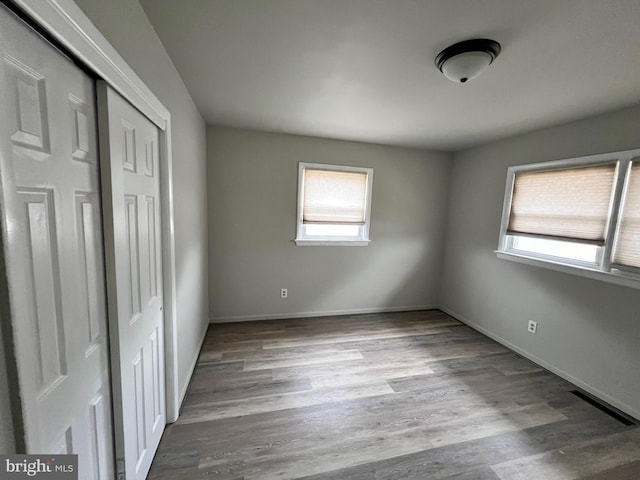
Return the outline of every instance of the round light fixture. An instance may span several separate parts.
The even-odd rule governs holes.
[[[501,53],[501,46],[498,42],[488,39],[473,39],[464,41],[451,45],[440,52],[435,59],[435,63],[439,70],[450,80],[457,83],[465,83],[480,75],[493,61]]]

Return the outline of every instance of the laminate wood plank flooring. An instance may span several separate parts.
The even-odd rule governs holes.
[[[570,393],[574,386],[437,310],[426,311],[217,324],[210,326],[178,421],[167,427],[149,475],[149,479],[276,480],[418,480],[431,479],[482,480],[640,480],[640,428],[625,425]]]

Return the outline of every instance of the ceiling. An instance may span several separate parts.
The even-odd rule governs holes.
[[[443,150],[457,150],[516,133],[557,124],[640,103],[640,0],[184,0],[139,0],[208,124]],[[434,66],[435,55],[448,44],[475,37],[493,38],[502,44],[502,53],[482,76],[465,85],[451,83]]]

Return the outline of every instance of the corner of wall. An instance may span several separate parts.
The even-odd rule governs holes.
[[[447,186],[447,199],[444,208],[444,214],[445,218],[444,225],[442,232],[442,245],[438,275],[439,282],[437,294],[437,304],[441,305],[443,301],[443,279],[446,272],[446,262],[449,251],[450,224],[451,220],[450,215],[451,207],[453,199],[453,193],[452,193],[455,169],[458,158],[458,152],[449,152],[449,160]]]

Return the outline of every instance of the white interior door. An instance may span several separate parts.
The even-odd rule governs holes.
[[[160,191],[158,155],[158,131],[155,125],[101,80],[98,87],[100,138],[100,151],[111,160],[102,164],[105,211],[105,223],[107,260],[107,275],[112,352],[112,366],[117,459],[119,472],[125,472],[127,480],[145,479],[166,423],[165,404],[161,244],[160,227]]]
[[[102,232],[94,81],[0,4],[0,166],[3,245],[27,449],[29,453],[75,453],[79,455],[79,479],[111,479],[114,475],[113,444]]]

